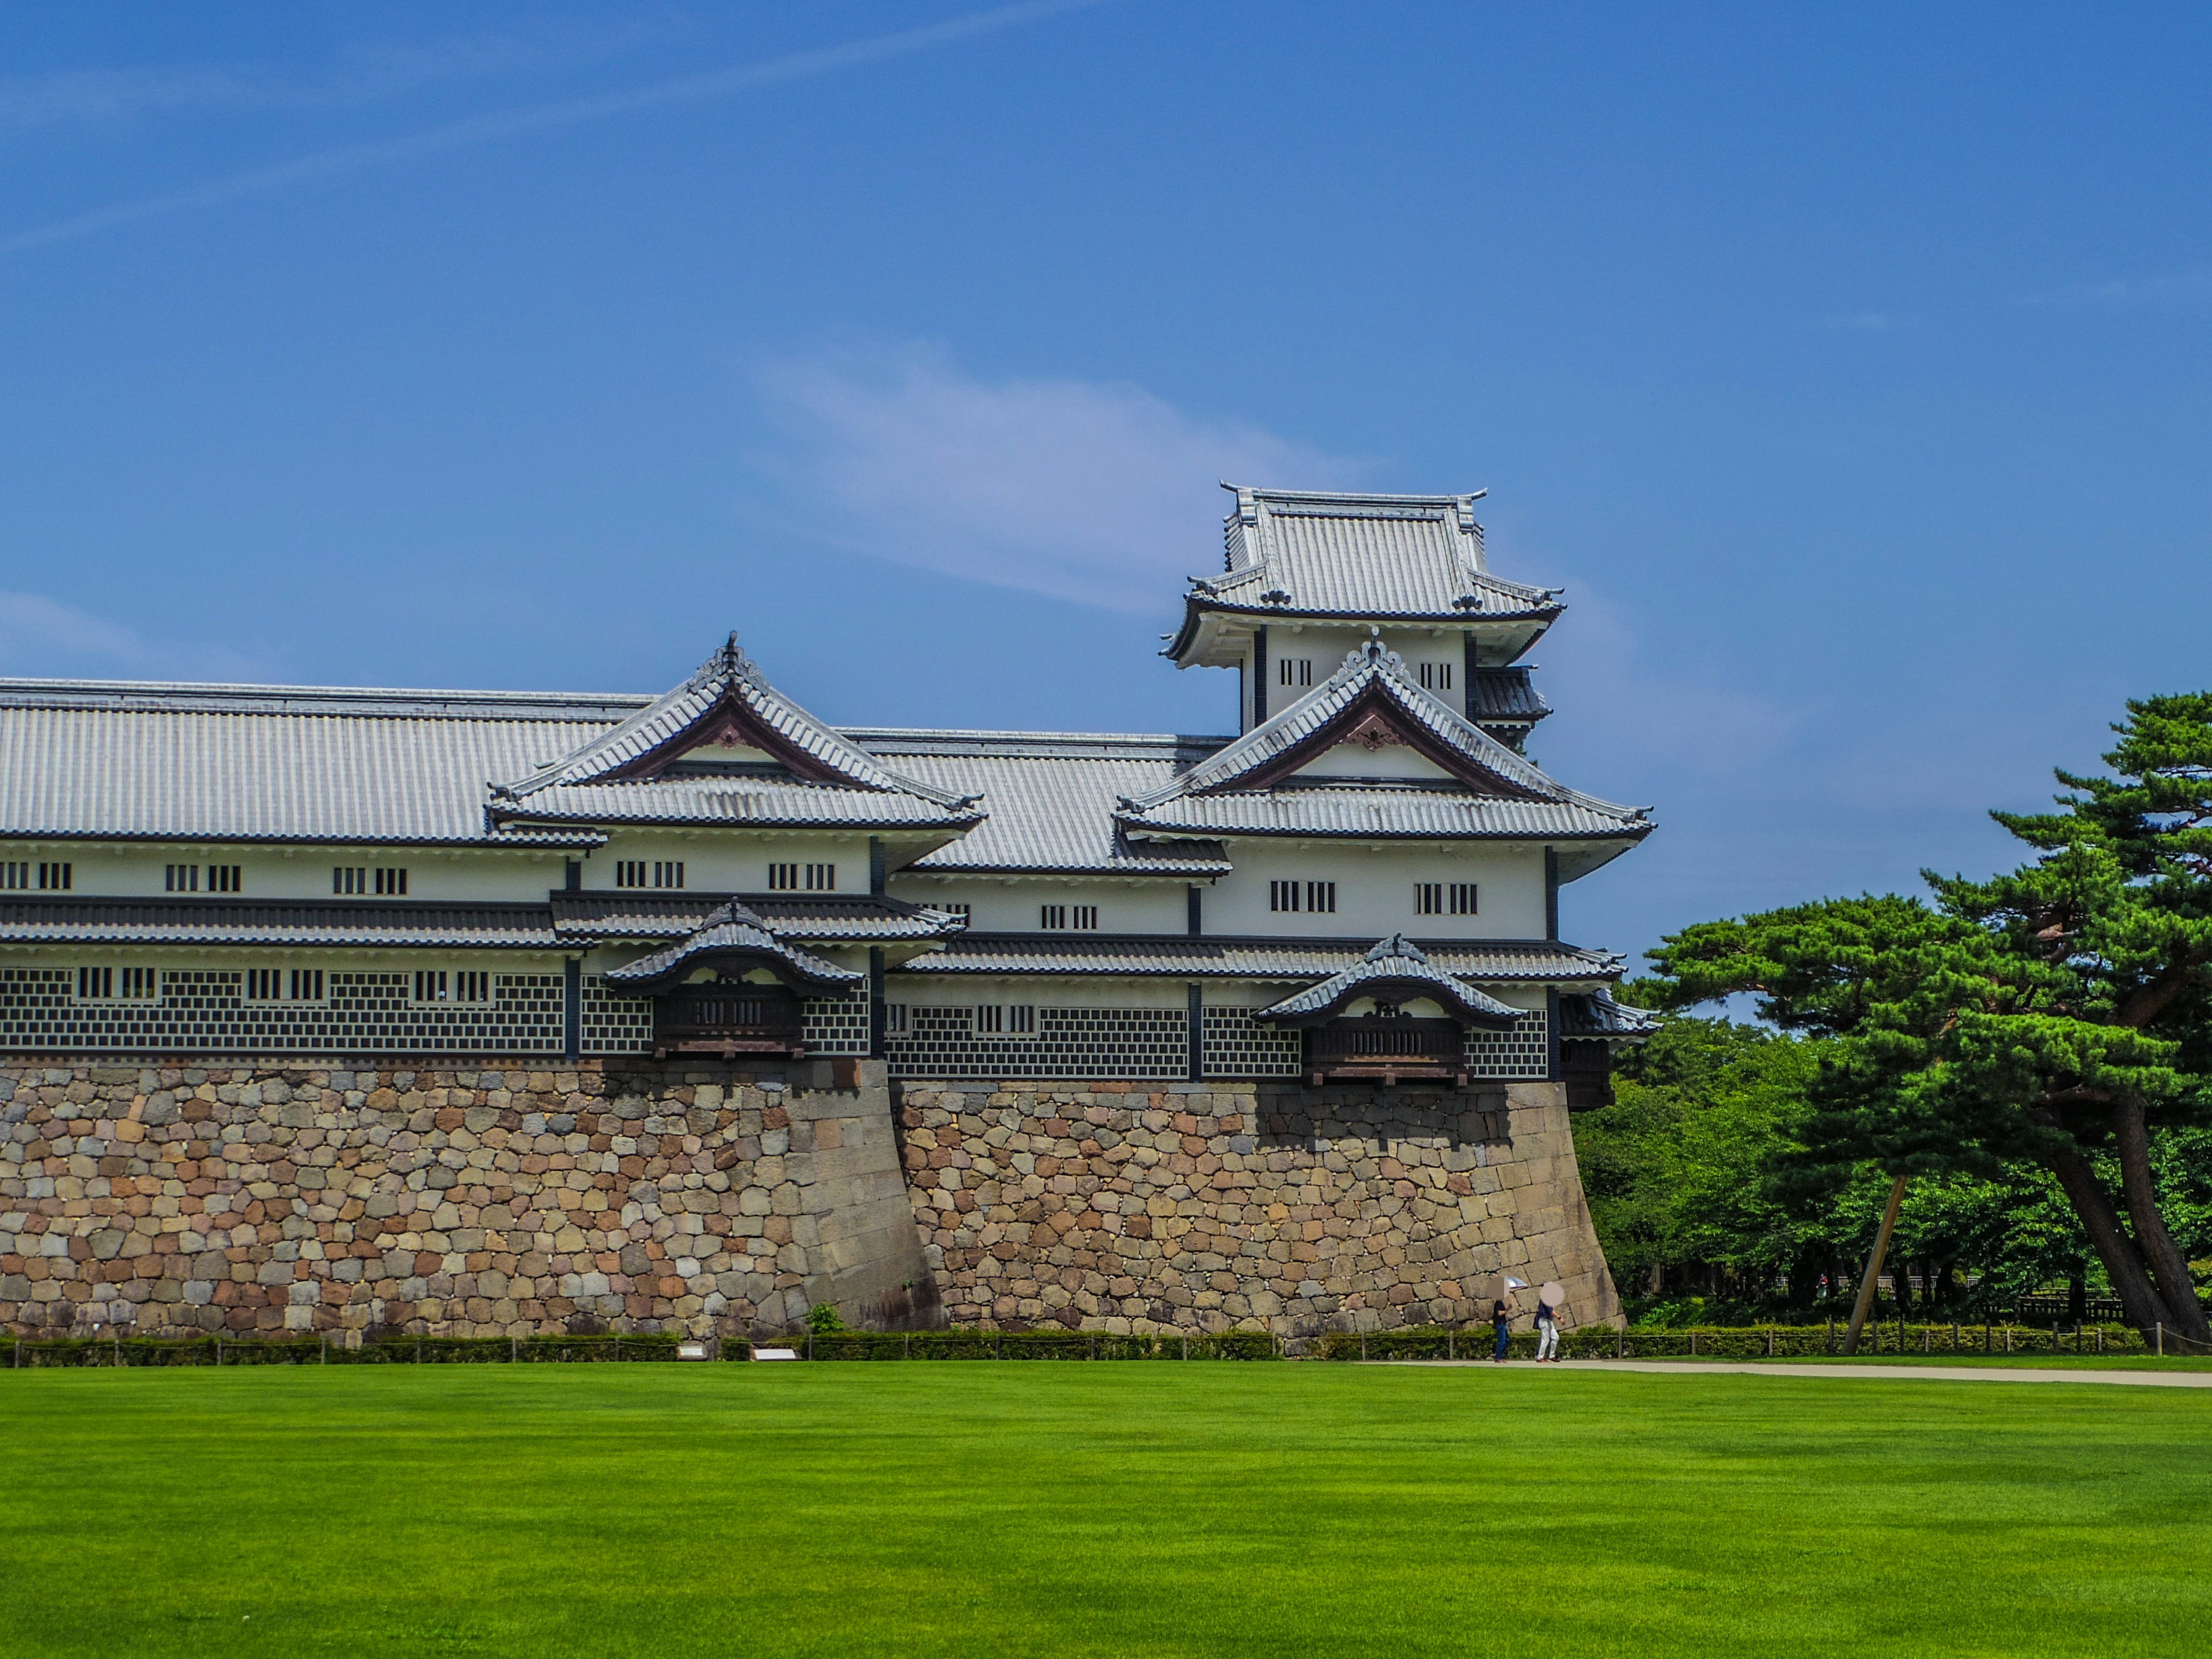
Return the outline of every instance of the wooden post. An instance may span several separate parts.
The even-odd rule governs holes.
[[[1906,1188],[1907,1177],[1900,1176],[1894,1180],[1873,1249],[1870,1255],[1844,1339],[1844,1353],[1846,1357],[1856,1355],[1859,1340],[1878,1285],[1878,1280],[1893,1232],[1897,1215]]]
[[[2163,1356],[2163,1339],[2162,1321],[2155,1324],[2156,1346],[2156,1353],[2159,1358]],[[20,1342],[17,1346],[20,1352]]]
[[[1452,1359],[1455,1357],[1454,1348],[1454,1334],[1448,1328],[1447,1334],[1447,1356],[1448,1361]]]

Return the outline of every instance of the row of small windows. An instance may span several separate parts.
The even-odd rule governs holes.
[[[246,968],[241,982],[244,1001],[318,1003],[326,1000],[326,974],[321,968]],[[76,1000],[82,1002],[155,1000],[158,994],[157,969],[86,964],[76,968]],[[492,999],[492,975],[483,970],[424,970],[413,973],[413,1001],[424,1004],[449,1003],[488,1004]]]
[[[1478,888],[1474,883],[1417,883],[1414,889],[1416,914],[1425,915],[1471,915],[1478,914]]]
[[[1035,1005],[979,1005],[975,1011],[974,1030],[980,1035],[1034,1036],[1036,1029]],[[904,1010],[900,1009],[902,1030],[904,1024]]]
[[[1281,879],[1270,881],[1270,909],[1273,912],[1334,914],[1337,908],[1336,883],[1329,880],[1306,880]]]
[[[70,890],[73,885],[73,864],[67,862],[0,861],[0,890]]]
[[[1095,905],[1072,905],[1047,903],[1041,906],[1040,927],[1047,931],[1096,931],[1098,927],[1098,908]]]
[[[165,890],[173,892],[199,892],[235,893],[242,890],[241,866],[235,865],[169,864],[165,867]]]
[[[419,1003],[457,1002],[482,1004],[490,1000],[490,975],[479,970],[417,970],[414,973],[414,1000]]]
[[[381,896],[403,896],[408,893],[408,870],[400,866],[334,866],[332,892],[342,896],[373,894]]]
[[[836,885],[836,866],[833,863],[771,862],[769,866],[769,886],[770,890],[835,891]]]
[[[1288,688],[1307,688],[1314,684],[1312,659],[1284,658],[1278,660],[1278,684]],[[1418,683],[1425,689],[1434,690],[1450,690],[1454,684],[1453,665],[1447,662],[1423,662],[1417,665]]]
[[[685,863],[681,860],[623,860],[616,862],[616,887],[628,889],[680,889],[685,886]]]

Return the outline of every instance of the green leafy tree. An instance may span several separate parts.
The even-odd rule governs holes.
[[[2000,1182],[2012,1162],[2039,1164],[2060,1186],[2131,1321],[2147,1330],[2154,1322],[2212,1341],[2180,1243],[2160,1207],[2154,1140],[2203,1120],[2212,1074],[2212,693],[2130,702],[2106,778],[2057,775],[2069,789],[2052,814],[1994,816],[2039,855],[2009,874],[1978,883],[1928,873],[1934,903],[1890,896],[1837,900],[1690,927],[1653,952],[1675,1006],[1752,992],[1765,1018],[1826,1042],[1784,1179],[1836,1188],[1851,1166],[1870,1164],[1893,1175]],[[2118,1177],[2118,1198],[2098,1163],[2106,1151]]]

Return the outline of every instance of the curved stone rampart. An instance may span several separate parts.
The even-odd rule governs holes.
[[[1479,1094],[1262,1085],[1006,1084],[905,1084],[900,1118],[915,1209],[949,1316],[957,1324],[1063,1322],[1116,1330],[1263,1323],[1284,1334],[1485,1320],[1506,1275],[1565,1286],[1567,1323],[1610,1322],[1620,1310],[1582,1194],[1562,1085],[1516,1083]],[[1535,1300],[1519,1295],[1524,1324]]]

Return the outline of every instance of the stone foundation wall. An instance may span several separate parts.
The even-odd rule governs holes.
[[[1115,1330],[1263,1326],[1285,1334],[1483,1319],[1504,1275],[1565,1283],[1571,1324],[1613,1320],[1619,1305],[1587,1218],[1560,1085],[1516,1083],[1469,1095],[1261,1084],[886,1083],[883,1062],[841,1060],[757,1066],[608,1058],[562,1067],[0,1060],[0,1323],[22,1334],[118,1326],[144,1333],[409,1330],[517,1335],[579,1328],[738,1334],[788,1331],[814,1302],[832,1302],[855,1325],[912,1316],[981,1327],[1055,1323]]]
[[[784,1330],[818,1300],[862,1311],[926,1275],[908,1206],[881,1066],[823,1060],[763,1069],[701,1061],[590,1060],[563,1068],[197,1062],[58,1064],[0,1060],[0,1322],[22,1333],[121,1324],[144,1333],[359,1331],[375,1324],[457,1334],[532,1334],[601,1319],[616,1330]]]
[[[1159,1084],[905,1083],[899,1113],[914,1212],[951,1322],[969,1325],[1060,1323],[1120,1331],[1264,1324],[1285,1335],[1485,1319],[1505,1276],[1565,1285],[1569,1324],[1613,1322],[1620,1304],[1588,1219],[1561,1084],[1519,1082],[1474,1095],[1260,1084]],[[1535,1299],[1520,1294],[1524,1326]]]

